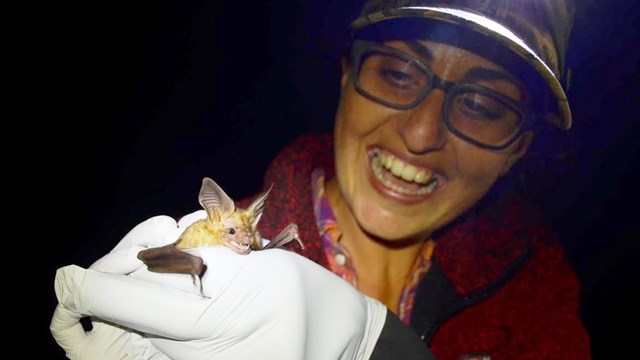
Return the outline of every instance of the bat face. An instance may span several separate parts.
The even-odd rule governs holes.
[[[257,227],[258,222],[264,210],[266,200],[270,189],[259,196],[251,204],[247,209],[242,209],[236,208],[234,202],[222,189],[219,185],[209,178],[204,178],[199,197],[199,201],[202,206],[207,212],[209,228],[218,235],[219,242],[240,254],[247,254],[252,250],[257,250],[261,248],[261,239]]]
[[[251,222],[251,214],[244,212],[236,211],[221,221],[222,226],[220,230],[220,237],[223,244],[232,250],[239,254],[247,254],[252,250],[260,249],[261,242],[260,235]]]

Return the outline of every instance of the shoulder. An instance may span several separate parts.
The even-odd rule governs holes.
[[[478,209],[474,209],[445,229],[437,238],[436,258],[443,271],[453,282],[458,293],[466,293],[483,286],[503,276],[510,267],[528,254],[533,255],[529,262],[540,265],[566,261],[564,252],[557,235],[551,223],[538,206],[529,199],[520,195],[509,195],[491,204]]]
[[[280,151],[268,166],[265,178],[265,183],[271,181],[275,182],[285,176],[293,180],[297,176],[305,176],[311,173],[314,168],[321,167],[328,170],[332,168],[333,160],[333,138],[331,133],[323,132],[312,132],[300,136],[296,138],[289,144]]]

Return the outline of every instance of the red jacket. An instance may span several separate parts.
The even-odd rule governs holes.
[[[506,200],[501,200],[493,206],[469,212],[434,237],[437,243],[433,265],[420,284],[416,298],[411,326],[423,337],[439,360],[453,360],[466,359],[463,355],[484,354],[491,356],[477,359],[536,359],[591,359],[590,340],[579,314],[580,285],[575,273],[566,260],[562,247],[543,216],[532,204],[517,196],[511,196]],[[301,250],[294,244],[290,248],[327,267],[314,217],[312,200],[311,171],[319,166],[325,169],[327,178],[334,176],[332,141],[331,134],[309,134],[299,138],[277,155],[267,169],[263,189],[274,183],[258,227],[264,238],[272,238],[290,222],[297,223],[306,249]],[[251,198],[238,201],[239,206],[247,206]]]

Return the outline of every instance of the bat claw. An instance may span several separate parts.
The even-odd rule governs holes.
[[[193,278],[193,283],[194,285],[199,287],[200,295],[203,297],[207,297],[204,293],[203,285],[201,276],[193,274],[191,274],[192,280]]]
[[[273,240],[264,247],[264,249],[279,247],[281,247],[290,242],[295,240],[304,250],[304,245],[301,239],[300,239],[297,225],[295,223],[291,223],[280,232]]]

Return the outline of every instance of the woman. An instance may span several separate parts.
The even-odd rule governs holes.
[[[563,1],[511,2],[497,1],[446,1],[369,1],[352,25],[353,35],[349,51],[342,60],[341,93],[333,134],[313,134],[299,138],[272,162],[265,177],[265,187],[274,183],[260,226],[263,237],[272,238],[290,222],[297,222],[305,247],[301,254],[333,271],[369,298],[377,299],[420,336],[438,359],[590,359],[589,339],[579,316],[579,284],[552,229],[534,205],[519,194],[514,180],[518,165],[539,138],[538,129],[550,123],[564,130],[571,126],[571,114],[563,89],[564,59],[573,10]],[[379,337],[403,336],[385,328]],[[245,199],[237,205],[246,207],[252,199]]]
[[[354,24],[354,39],[350,57],[343,62],[342,89],[333,138],[335,155],[330,155],[331,138],[305,137],[284,152],[272,164],[264,182],[276,184],[261,224],[267,238],[288,221],[298,222],[307,246],[305,255],[342,276],[367,295],[379,299],[422,336],[439,359],[457,359],[477,353],[489,354],[487,358],[535,358],[582,359],[590,357],[588,337],[578,314],[579,285],[552,230],[532,205],[514,192],[507,176],[535,140],[534,129],[549,121],[565,130],[571,123],[570,111],[560,84],[570,10],[561,2],[473,2],[438,5],[427,0],[408,5],[371,1]],[[500,35],[485,36],[474,31],[491,32],[474,22],[478,11],[525,36],[529,49],[538,49],[545,62]],[[565,19],[554,28],[547,20],[554,15]],[[527,16],[536,18],[538,28],[527,22]]]

